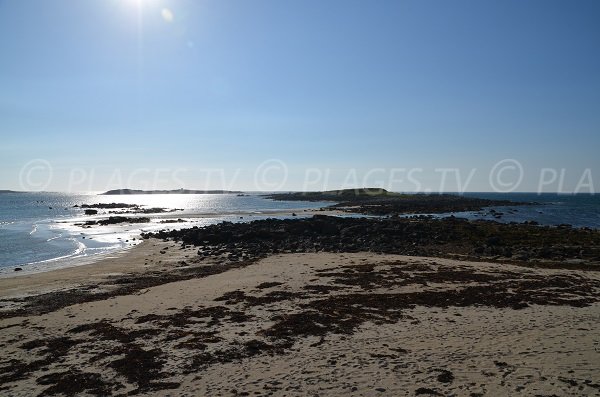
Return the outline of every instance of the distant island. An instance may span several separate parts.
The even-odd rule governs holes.
[[[388,190],[381,188],[370,188],[353,188],[336,190],[322,191],[293,192],[283,193],[274,193],[266,195],[269,198],[276,200],[295,201],[293,200],[324,201],[338,201],[341,199],[345,199],[352,198],[361,199],[377,197],[399,197],[404,195],[400,193],[390,192]]]
[[[238,191],[216,190],[189,190],[185,189],[165,190],[147,190],[125,189],[117,189],[115,190],[110,190],[100,194],[103,195],[128,195],[151,194],[237,194],[242,192]]]
[[[21,193],[21,192],[9,190],[0,190],[0,194],[5,193]]]
[[[463,196],[458,194],[418,193],[401,193],[391,192],[381,188],[356,188],[352,189],[333,190],[320,192],[301,192],[277,193],[265,195],[266,198],[278,201],[311,201],[336,202],[326,209],[335,209],[346,212],[380,216],[385,215],[414,214],[443,213],[450,212],[478,211],[485,207],[500,206],[513,206],[535,204],[527,202],[518,202],[506,200],[494,200]]]

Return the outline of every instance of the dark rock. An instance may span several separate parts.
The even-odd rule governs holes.
[[[105,219],[98,221],[98,224],[103,225],[123,223],[146,223],[150,222],[150,218],[140,217],[128,217],[116,216],[112,216],[107,219]]]
[[[496,236],[492,236],[487,239],[487,244],[490,245],[499,245],[501,241],[500,237]]]
[[[150,222],[150,219],[145,217],[134,217],[114,216],[110,216],[109,218],[96,221],[88,221],[84,224],[88,226],[97,225],[105,225],[125,223],[146,223]]]
[[[311,218],[278,220],[272,219],[242,223],[225,222],[201,228],[196,227],[150,234],[143,234],[143,238],[154,237],[167,241],[172,240],[188,246],[199,246],[198,255],[207,256],[233,253],[232,258],[257,258],[278,252],[348,252],[367,251],[411,255],[434,256],[456,255],[493,260],[504,258],[525,261],[539,260],[561,262],[575,258],[582,261],[577,266],[594,263],[600,255],[600,231],[588,229],[545,227],[516,224],[505,224],[489,221],[470,221],[459,218],[434,219],[427,217],[403,218],[343,218],[318,215]]]
[[[434,390],[429,388],[421,387],[422,388],[418,388],[415,392],[416,395],[428,395],[440,396],[444,395]]]

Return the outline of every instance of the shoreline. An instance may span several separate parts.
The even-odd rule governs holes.
[[[48,271],[65,267],[75,266],[100,260],[105,256],[121,251],[130,245],[128,240],[138,239],[141,233],[153,232],[163,229],[175,229],[209,225],[220,221],[241,222],[265,219],[270,217],[283,218],[302,218],[317,215],[331,215],[343,217],[355,217],[368,216],[369,212],[377,213],[384,212],[391,216],[400,204],[411,206],[415,205],[413,198],[427,197],[426,204],[439,209],[456,206],[470,207],[486,203],[485,199],[462,198],[458,196],[421,196],[387,193],[381,197],[370,194],[347,197],[344,190],[342,195],[322,196],[330,200],[327,207],[309,209],[305,208],[278,210],[246,211],[231,211],[218,213],[203,211],[194,211],[147,213],[130,213],[126,211],[122,214],[132,218],[141,217],[151,218],[150,222],[128,226],[114,225],[89,228],[89,226],[77,227],[74,223],[105,219],[110,216],[121,214],[121,211],[110,211],[91,216],[80,215],[68,218],[61,217],[52,221],[53,225],[69,234],[70,238],[85,247],[83,255],[76,253],[40,261],[9,265],[0,269],[0,278],[15,277],[19,275]],[[464,212],[439,212],[421,215],[438,219],[449,216],[462,217],[473,221],[488,220],[508,223],[529,218],[522,215],[517,208],[489,206],[476,211]],[[291,198],[292,202],[301,199],[317,199],[321,196],[290,194],[275,194],[275,201]],[[99,203],[96,208],[109,209],[120,208],[110,206],[110,203]],[[412,211],[398,216],[408,218],[419,215]],[[523,209],[527,207],[526,203],[512,203]],[[349,200],[345,204],[332,202],[333,199],[340,200]],[[139,205],[123,204],[123,206],[135,206],[140,209]],[[589,229],[584,226],[574,226],[574,228]],[[123,238],[116,238],[115,234],[119,234]],[[538,223],[527,219],[530,224]],[[502,203],[505,201],[491,201],[495,203]],[[22,271],[14,271],[18,267]],[[410,198],[405,204],[406,197]]]
[[[22,290],[21,295],[30,295],[37,288],[42,288],[48,285],[58,285],[61,283],[67,283],[65,286],[57,287],[56,290],[90,281],[90,277],[123,274],[136,270],[137,259],[141,256],[143,250],[147,250],[149,243],[144,240],[137,245],[125,248],[111,253],[101,254],[91,257],[89,261],[82,261],[75,265],[29,273],[21,272],[5,277],[0,277],[0,299],[14,295],[14,292]],[[24,291],[31,292],[28,294]]]
[[[143,224],[131,224],[104,226],[97,225],[92,227],[82,228],[76,224],[91,217],[83,217],[54,221],[55,224],[68,223],[69,227],[63,226],[63,230],[70,233],[73,238],[88,238],[90,242],[93,237],[116,234],[124,236],[118,239],[120,247],[111,249],[106,252],[80,256],[70,256],[33,263],[7,267],[0,269],[0,279],[17,277],[41,273],[73,267],[84,266],[109,259],[115,255],[120,255],[139,244],[142,236],[149,233],[163,233],[168,236],[177,235],[177,231],[195,226],[204,227],[217,225],[222,222],[245,223],[256,221],[312,219],[310,217],[333,217],[341,219],[353,218],[362,219],[376,219],[387,220],[395,218],[376,216],[371,216],[358,213],[350,213],[346,210],[330,209],[306,209],[282,210],[249,214],[237,213],[228,220],[224,214],[216,218],[203,213],[196,213],[178,214],[168,213],[156,214],[151,217],[155,220],[148,227],[138,226]],[[417,215],[406,214],[398,217],[408,220],[416,219],[423,223],[429,220],[443,221],[463,218],[456,218],[452,215],[441,217],[449,214]],[[205,224],[193,224],[194,219],[198,220],[209,219],[215,221]],[[465,259],[480,260],[475,257],[463,254],[454,255],[459,258],[463,255]],[[599,230],[586,228],[573,228],[573,230],[589,231],[594,232]],[[92,219],[105,219],[111,214],[102,214]],[[498,224],[515,228],[524,224]],[[468,223],[476,224],[481,221],[465,218]],[[577,263],[578,259],[569,259],[572,265]],[[564,226],[550,226],[550,228],[564,229]],[[134,214],[133,218],[144,216],[140,214]],[[173,219],[174,223],[164,221]],[[534,226],[539,226],[535,223],[528,223]],[[14,268],[23,269],[15,272]],[[548,226],[540,226],[542,229]],[[187,222],[176,222],[182,220]],[[509,258],[504,259],[510,262]]]
[[[136,225],[115,225],[114,232],[129,236],[124,240],[114,242],[124,246],[113,248],[107,248],[107,252],[84,255],[71,254],[64,257],[54,258],[41,261],[7,266],[0,269],[0,279],[17,277],[53,271],[62,269],[87,265],[102,261],[115,255],[119,255],[137,246],[142,233],[149,232],[144,228],[144,224]],[[219,214],[206,212],[183,213],[175,212],[151,214],[152,218],[160,221],[148,223],[149,230],[172,229],[174,225],[183,228],[198,226],[189,222],[160,223],[161,221],[182,219],[187,220],[214,219],[216,224],[224,221],[245,222],[273,217],[280,218],[296,218],[308,217],[318,214],[325,214],[333,216],[352,216],[339,210],[303,209],[298,209],[248,212],[234,211]],[[70,234],[71,238],[77,239],[82,237],[90,239],[98,236],[98,232],[112,232],[109,228],[102,226],[94,226],[94,230],[81,228],[75,229],[75,224],[92,219],[106,219],[112,214],[104,214],[96,217],[61,218],[47,222],[51,225],[56,225],[56,228]],[[141,217],[146,215],[140,214],[128,214],[134,217]],[[14,268],[22,269],[16,272]]]

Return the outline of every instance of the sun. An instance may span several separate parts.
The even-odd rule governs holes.
[[[157,2],[157,0],[122,0],[126,3],[134,7],[136,7],[140,8],[146,5],[148,5],[153,4]]]
[[[138,25],[141,31],[144,24],[144,15],[150,15],[149,12],[156,12],[164,22],[171,24],[175,21],[175,15],[173,10],[164,6],[165,0],[115,0],[125,5],[137,15]]]

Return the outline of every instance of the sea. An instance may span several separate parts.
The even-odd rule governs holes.
[[[215,224],[223,221],[240,222],[271,218],[290,218],[293,211],[300,218],[306,210],[324,207],[332,204],[327,202],[275,201],[266,198],[261,194],[230,194],[110,195],[54,193],[39,192],[35,193],[0,193],[0,277],[5,277],[85,264],[98,259],[123,252],[139,243],[142,232]],[[587,194],[465,193],[465,196],[533,203],[534,205],[496,207],[479,211],[438,214],[433,216],[442,217],[451,215],[471,219],[484,219],[502,222],[515,222],[534,221],[542,225],[555,225],[568,224],[574,227],[600,229],[600,195]],[[142,215],[150,218],[151,222],[125,225],[112,225],[83,228],[79,225],[88,220],[96,220],[106,216],[106,210],[100,209],[98,215],[86,216],[80,206],[84,204],[111,203],[139,204],[144,208],[159,207],[177,211],[165,213]],[[185,222],[163,223],[166,219],[180,219]]]
[[[210,225],[225,221],[240,222],[272,218],[291,217],[292,212],[302,218],[304,210],[323,207],[332,204],[325,202],[276,201],[264,198],[262,194],[164,194],[116,195],[52,193],[40,192],[0,193],[0,277],[4,277],[85,264],[130,248],[141,242],[139,235],[143,232]],[[153,214],[121,214],[125,216],[142,216],[150,218],[150,223],[120,224],[81,228],[83,222],[105,218],[109,215],[122,215],[107,212],[121,209],[108,210],[98,209],[98,215],[85,216],[81,204],[122,203],[139,205],[143,208],[164,208],[172,212]],[[183,220],[177,223],[160,223],[166,220]]]

